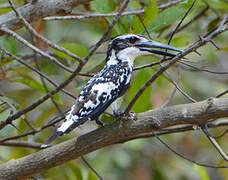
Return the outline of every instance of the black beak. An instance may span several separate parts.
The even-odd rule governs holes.
[[[156,49],[153,48],[158,48],[166,50],[170,50],[178,52],[183,52],[182,50],[175,48],[171,46],[160,43],[155,41],[154,41],[151,40],[147,41],[136,44],[134,45],[137,47],[142,51],[146,51],[156,54],[169,56],[173,57],[177,55],[168,52]]]

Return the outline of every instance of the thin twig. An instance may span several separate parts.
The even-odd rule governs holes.
[[[228,168],[228,166],[222,166],[210,165],[202,163],[200,163],[189,158],[188,158],[185,156],[181,154],[172,148],[159,137],[157,136],[155,137],[166,147],[175,154],[184,159],[200,166],[211,168]]]
[[[223,74],[227,75],[228,73],[228,72],[222,72],[214,71],[210,70],[197,67],[182,61],[179,61],[179,63],[180,63],[187,66],[192,68],[193,69],[197,70],[198,71],[202,71],[214,74]]]
[[[149,67],[155,66],[156,65],[160,65],[162,63],[172,59],[173,58],[165,58],[167,59],[162,59],[159,61],[144,65],[136,67],[133,69],[134,71]]]
[[[223,92],[217,95],[216,98],[219,98],[228,93],[228,89]]]
[[[98,172],[94,169],[92,165],[90,165],[90,163],[86,160],[84,156],[81,156],[82,161],[88,166],[91,170],[99,179],[100,180],[104,180]]]
[[[131,140],[146,138],[150,138],[155,136],[156,134],[157,136],[169,134],[180,133],[188,131],[193,131],[198,130],[195,127],[195,125],[182,125],[184,126],[176,127],[166,128],[161,130],[150,132],[152,133],[141,134],[134,136],[128,137],[116,143],[124,143]],[[228,126],[228,120],[223,121],[211,122],[207,124],[208,128],[212,128]]]
[[[201,126],[202,131],[203,131],[206,136],[210,141],[212,144],[223,158],[224,160],[228,162],[228,158],[226,154],[219,145],[214,138],[209,135],[206,128],[208,127],[205,126]]]
[[[162,108],[163,108],[169,105],[170,101],[171,102],[175,95],[177,90],[177,89],[176,85],[173,89],[173,90],[170,95],[169,98],[165,101],[166,102],[162,104],[161,107]],[[176,84],[179,85],[180,79],[180,70],[181,69],[177,68],[177,74],[178,72],[177,77],[178,78]]]
[[[13,31],[9,29],[5,26],[0,26],[0,30],[1,30],[6,33],[12,36],[18,40],[20,42],[34,51],[50,60],[55,64],[66,71],[72,73],[73,71],[72,69],[66,66],[61,63],[55,58],[51,56],[43,51],[34,46],[23,38],[17,34]]]
[[[5,142],[0,142],[0,146],[7,146],[18,147],[31,148],[40,149],[40,148],[42,144],[40,143],[31,142],[23,141],[9,141]]]
[[[38,74],[44,78],[54,86],[57,87],[60,85],[56,83],[47,76],[41,72],[30,65],[28,64],[20,58],[12,54],[8,51],[0,46],[0,51],[1,51],[5,54],[11,57],[17,61],[30,69]],[[63,89],[61,89],[61,91],[73,98],[75,99],[76,97],[71,93]]]
[[[198,14],[194,17],[187,23],[178,28],[175,33],[176,34],[181,31],[187,27],[200,18],[208,11],[209,7],[208,6],[205,8]],[[174,31],[170,32],[169,34],[165,35],[165,39],[166,38],[170,37],[173,32]]]
[[[172,76],[170,76],[172,75],[167,72],[164,72],[170,79],[173,83],[176,89],[185,97],[191,102],[198,102],[191,97],[179,87],[178,82],[176,82]]]
[[[187,11],[181,19],[175,28],[172,32],[168,41],[168,43],[169,45],[174,35],[177,31],[182,23],[189,13],[190,11],[193,7],[196,1],[197,0],[194,0],[190,7],[189,7]]]
[[[66,49],[57,45],[57,44],[52,43],[51,41],[47,39],[43,36],[38,33],[37,32],[30,24],[30,23],[25,20],[19,11],[18,12],[15,6],[12,1],[13,0],[8,0],[10,4],[12,9],[13,9],[15,13],[18,17],[24,24],[27,29],[28,29],[30,33],[41,40],[46,44],[47,44],[51,47],[66,54],[76,60],[80,62],[82,62],[82,59],[76,55],[72,53]]]
[[[31,123],[29,122],[25,116],[22,116],[23,121],[24,120],[28,127],[34,131],[37,131],[37,129],[33,127]]]
[[[57,123],[64,119],[66,117],[62,116],[69,111],[68,110],[66,111],[60,115],[59,115],[55,117],[46,124],[43,126],[37,129],[35,129],[32,131],[27,132],[22,134],[20,134],[16,136],[8,137],[0,139],[0,142],[5,142],[11,140],[13,140],[28,136],[29,135],[33,135],[40,132],[41,131],[49,127],[53,126]]]
[[[118,14],[117,12],[104,14],[101,13],[91,14],[80,12],[76,12],[78,13],[70,13],[73,15],[69,16],[58,16],[46,17],[41,20],[47,21],[60,20],[78,20],[90,18],[103,17],[114,17]],[[159,9],[162,10],[163,10],[172,6],[174,6],[185,0],[177,0],[175,1],[171,1],[158,6]],[[144,9],[140,9],[142,10],[138,10],[126,11],[121,14],[121,16],[135,15],[139,15],[144,13]]]
[[[52,98],[50,98],[53,104],[56,108],[59,113],[61,113],[61,110],[59,106],[55,100],[53,96],[50,97]],[[40,75],[40,79],[44,88],[47,94],[49,91],[47,85],[43,77],[41,76]],[[39,71],[41,72],[41,70],[38,60],[37,53],[35,52],[34,51],[35,55],[34,53],[35,58],[34,56],[35,64],[36,66]]]

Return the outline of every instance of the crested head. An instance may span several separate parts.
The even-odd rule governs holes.
[[[120,35],[113,38],[111,40],[109,43],[107,54],[106,62],[109,63],[114,63],[113,61],[119,62],[128,61],[132,66],[135,59],[135,58],[139,56],[146,55],[158,54],[170,56],[175,56],[174,54],[159,50],[156,48],[163,49],[167,49],[175,51],[182,52],[182,51],[173,47],[166,45],[150,40],[149,40],[145,37],[141,35],[130,34],[126,34],[124,35]],[[113,62],[108,62],[111,61]]]
[[[111,39],[111,40],[109,43],[106,61],[113,60],[115,59],[119,61],[127,61],[132,64],[137,56],[139,56],[142,54],[138,48],[134,46],[135,44],[141,42],[142,40],[146,40],[146,38],[140,35],[130,34],[125,34],[123,35],[119,35]]]

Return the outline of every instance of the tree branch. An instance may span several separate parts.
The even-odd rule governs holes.
[[[120,142],[128,137],[131,137],[140,134],[158,130],[164,128],[176,125],[187,124],[201,125],[206,123],[212,119],[215,119],[224,117],[228,117],[228,98],[215,99],[211,98],[210,99],[196,103],[185,104],[172,106],[165,108],[160,108],[142,113],[136,115],[136,120],[132,120],[131,118],[127,117],[117,120],[104,128],[100,128],[87,134],[81,136],[67,141],[52,147],[40,151],[19,159],[10,161],[0,166],[0,179],[10,180],[13,179],[22,179],[43,171],[49,168],[54,167],[68,161],[79,157],[90,152],[100,149],[106,146]]]
[[[68,14],[73,10],[71,9],[81,4],[90,2],[92,0],[69,0],[65,1],[61,0],[50,1],[44,0],[37,0],[31,2],[33,3],[29,3],[17,9],[25,19],[29,22],[34,22],[43,18],[44,17],[55,15],[64,15]],[[0,18],[0,26],[5,25],[10,29],[15,30],[20,28],[24,25],[23,24],[18,18],[15,13],[13,11],[6,14],[3,14]],[[0,36],[4,34],[4,32],[0,31]]]

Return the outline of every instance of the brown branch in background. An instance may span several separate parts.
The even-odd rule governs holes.
[[[118,142],[117,143],[117,144],[121,143],[125,143],[125,142],[137,139],[147,138],[151,138],[157,135],[157,136],[169,134],[180,133],[188,131],[196,131],[196,125],[187,125],[183,126],[183,125],[179,127],[174,127],[166,128],[148,133],[144,134],[140,134],[133,136],[128,137]],[[9,138],[0,139],[0,144],[2,144],[6,142],[12,142],[10,141],[17,139],[31,135],[33,135],[39,132],[48,127],[49,127],[63,119],[63,118],[61,119],[56,119],[59,120],[54,122],[46,125],[44,129],[43,127],[42,130],[37,130],[22,134],[18,136],[9,137]],[[215,128],[228,126],[228,121],[216,121],[214,122],[209,122],[207,125],[208,128]],[[218,138],[219,138],[223,136],[227,133],[227,130],[220,135],[215,137]],[[42,149],[41,146],[40,149]],[[14,141],[17,142],[19,141]],[[12,145],[13,147],[13,144]]]
[[[134,136],[128,137],[124,139],[117,143],[124,143],[131,140],[146,138],[150,138],[155,137],[156,134],[157,136],[169,134],[180,133],[188,131],[195,131],[199,129],[198,126],[194,125],[183,125],[179,127],[175,127],[165,128],[161,130],[155,131],[154,131],[144,134],[139,134]],[[216,122],[211,122],[207,123],[207,127],[209,128],[213,128],[222,127],[228,126],[228,121],[214,121]]]
[[[52,1],[42,0],[38,0],[40,1],[34,0],[36,1],[31,1],[31,3],[27,3],[27,4],[21,7],[17,8],[17,12],[18,10],[22,15],[29,23],[34,22],[43,18],[43,17],[55,15],[65,15],[70,14],[73,8],[79,5],[90,2],[92,0],[72,0],[68,1],[58,0]],[[21,28],[24,24],[20,21],[18,19],[14,12],[13,11],[6,14],[1,15],[0,18],[0,25],[1,27],[4,23],[9,29],[14,30]],[[4,34],[4,32],[0,31],[0,36]]]
[[[90,14],[82,12],[78,12],[76,13],[71,13],[71,15],[69,16],[58,16],[46,17],[41,20],[47,21],[60,20],[78,20],[90,18],[109,17],[113,17],[117,15],[118,14],[116,12],[112,13],[101,14],[103,13]],[[177,1],[172,1],[165,3],[161,5],[158,5],[158,8],[161,10],[163,10],[172,6],[174,6],[185,0],[175,0]],[[138,15],[140,15],[144,13],[144,9],[142,9],[138,10],[126,11],[121,14],[121,16]]]
[[[109,13],[103,14],[99,13],[93,14],[89,14],[87,13],[83,15],[81,15],[82,13],[78,13],[77,14],[71,13],[73,15],[67,16],[58,16],[46,17],[41,20],[47,21],[60,20],[78,20],[90,18],[95,18],[104,17],[102,18],[111,17],[115,17],[117,14],[117,12],[113,13]],[[134,15],[142,14],[144,13],[144,9],[140,10],[136,10],[130,11],[126,11],[121,14],[121,16],[125,16]],[[78,14],[79,14],[80,14],[79,16]]]
[[[51,47],[66,54],[67,55],[80,62],[82,62],[82,59],[73,53],[62,47],[60,47],[56,44],[53,43],[47,39],[43,36],[37,33],[35,29],[25,20],[19,11],[18,12],[15,6],[12,2],[12,0],[8,0],[10,4],[12,9],[13,9],[17,16],[23,23],[27,29],[28,29],[31,34],[37,38],[38,38],[44,42],[44,43],[49,45]]]
[[[68,161],[79,157],[88,153],[109,145],[115,144],[128,137],[134,136],[139,134],[146,133],[177,125],[190,124],[201,125],[206,123],[212,119],[215,119],[223,117],[228,117],[228,102],[227,98],[222,98],[220,99],[212,99],[195,103],[178,105],[155,109],[147,112],[141,113],[136,115],[136,120],[126,118],[117,120],[107,126],[78,137],[72,139],[62,143],[40,151],[19,159],[12,160],[0,166],[0,179],[13,179],[13,180],[25,178],[48,169],[49,168],[54,167]],[[225,168],[226,166],[220,166]]]

